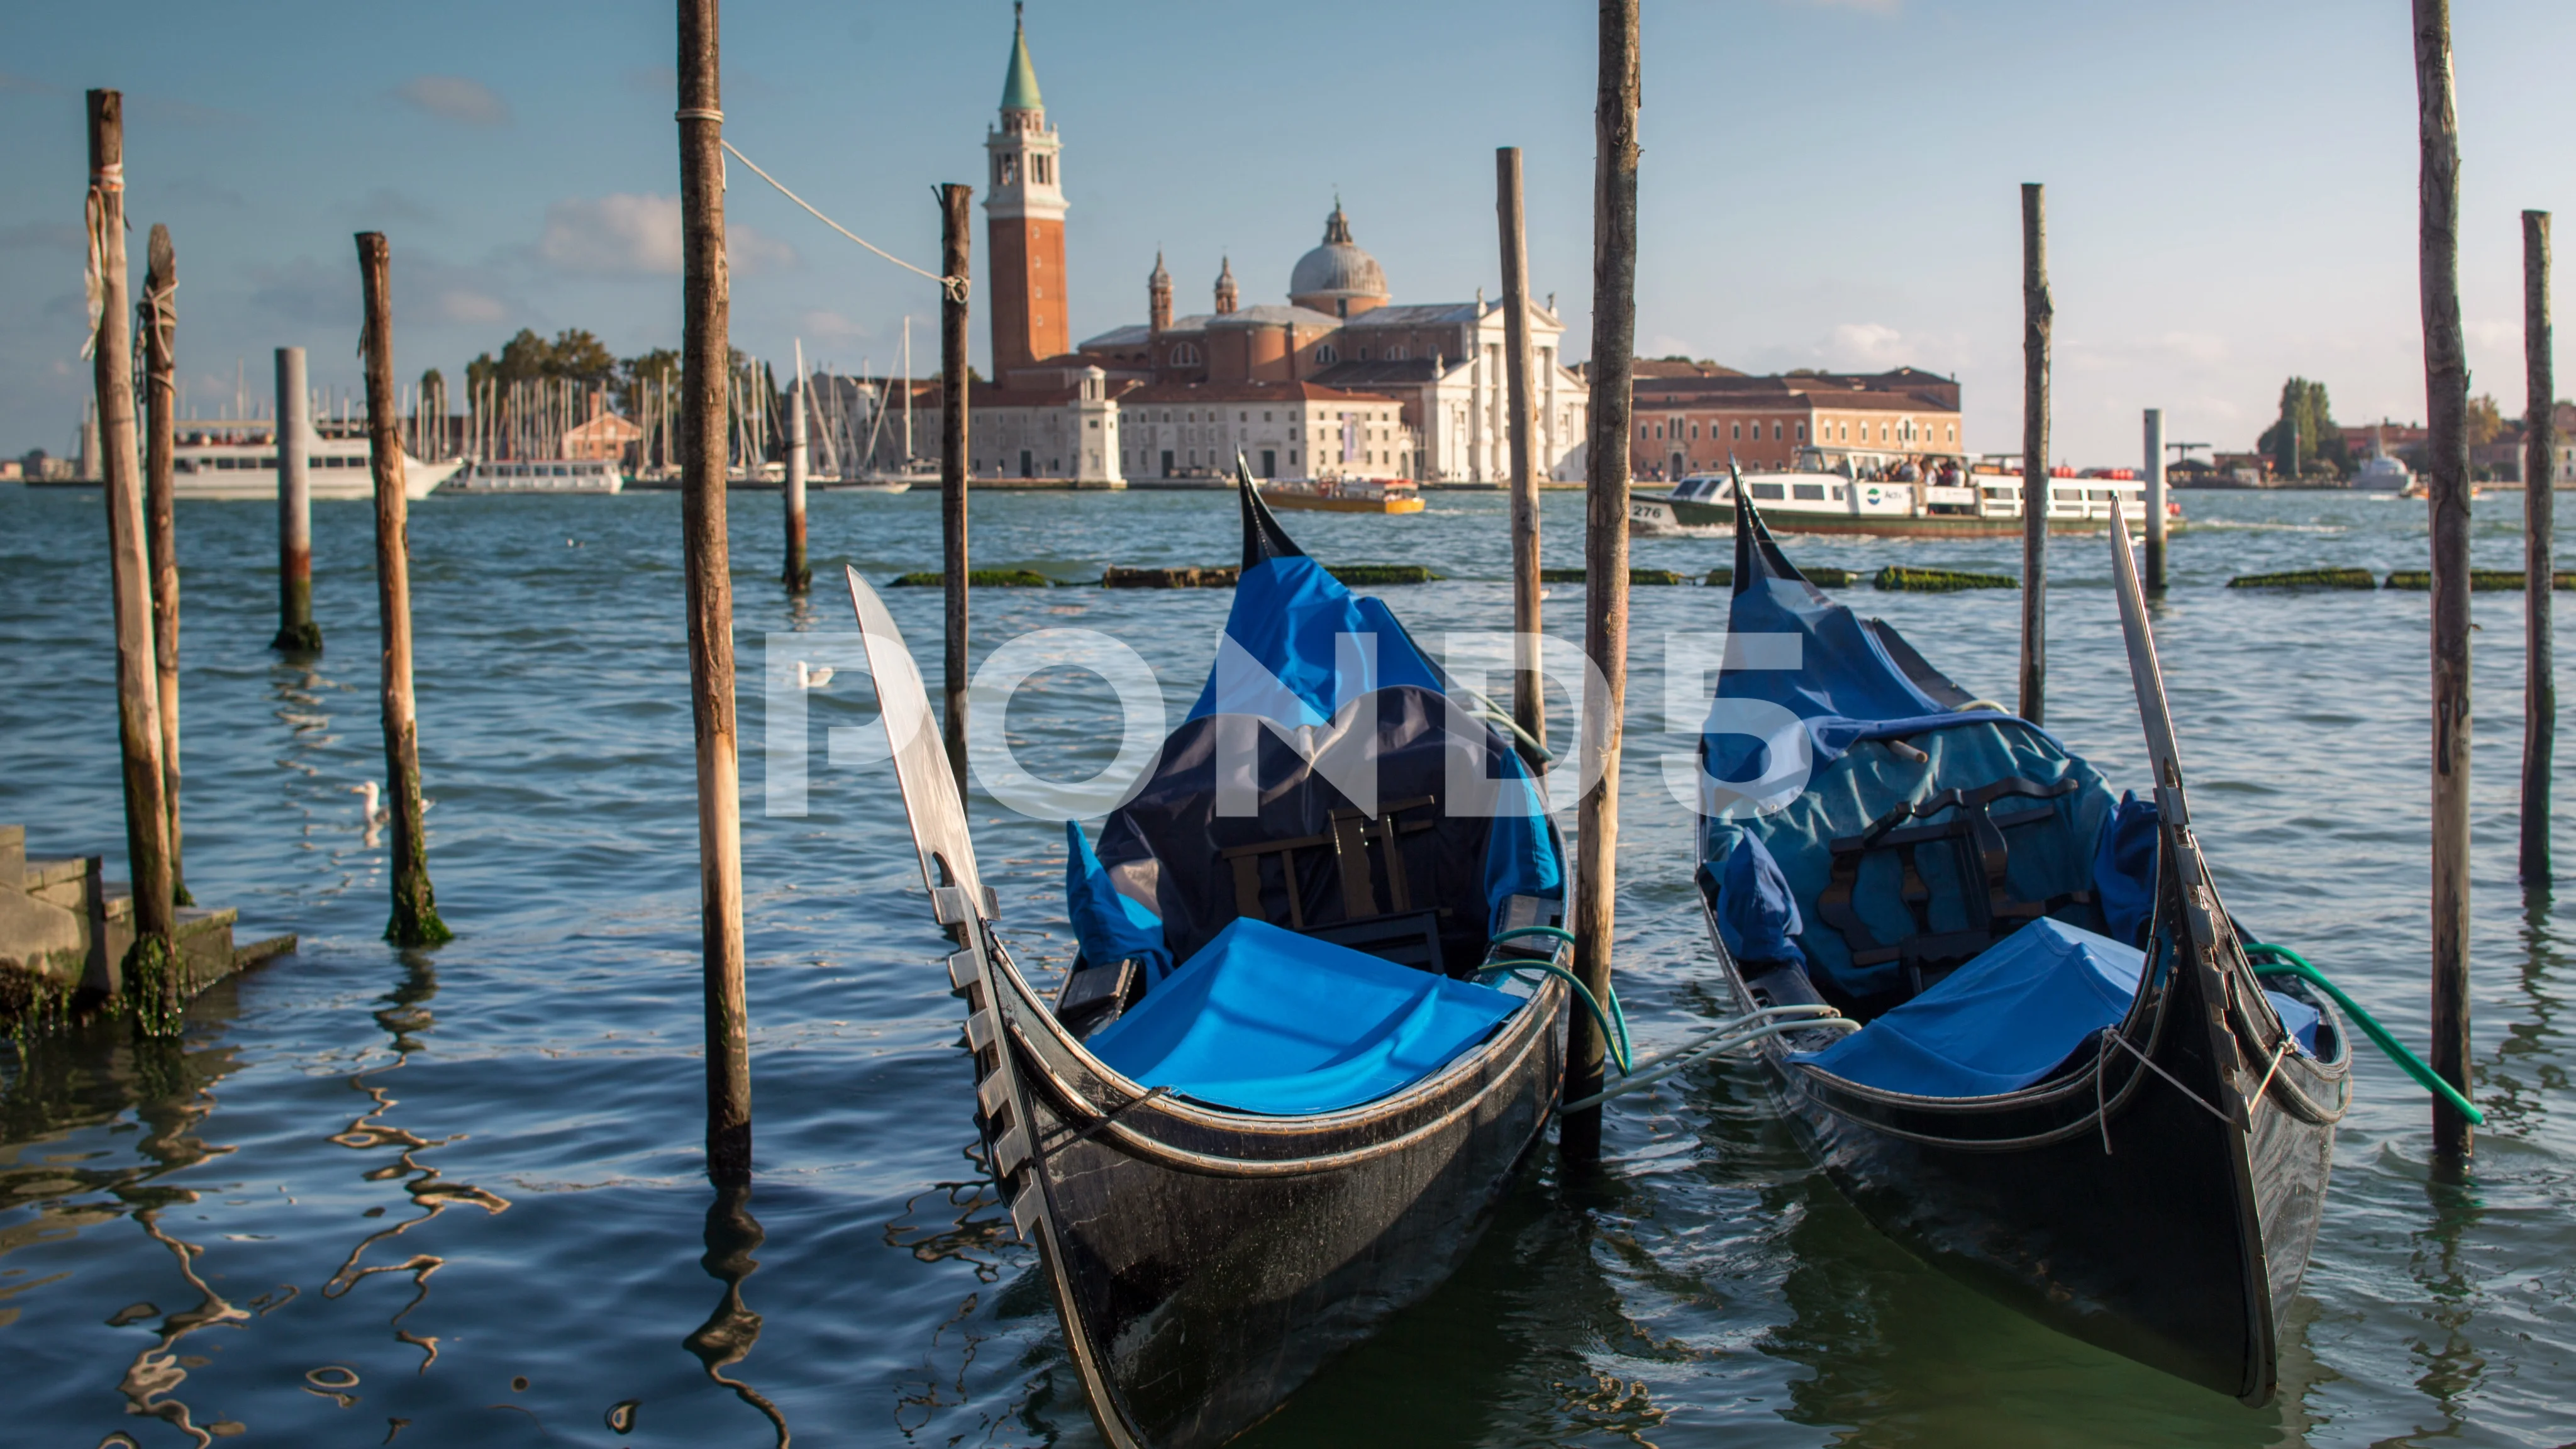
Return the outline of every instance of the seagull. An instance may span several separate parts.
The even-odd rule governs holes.
[[[799,660],[796,665],[798,686],[803,689],[825,689],[837,670],[831,666],[813,668],[805,661]]]
[[[380,789],[377,782],[369,780],[346,788],[362,796],[361,822],[363,843],[371,849],[380,841],[379,829],[391,819],[391,808],[380,808]]]

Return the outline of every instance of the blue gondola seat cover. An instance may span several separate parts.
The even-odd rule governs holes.
[[[1164,1087],[1212,1106],[1273,1115],[1311,1114],[1360,1105],[1428,1076],[1483,1039],[1522,1002],[1514,995],[1395,964],[1250,918],[1240,918],[1128,1012],[1085,1043],[1104,1062],[1138,1084]]]

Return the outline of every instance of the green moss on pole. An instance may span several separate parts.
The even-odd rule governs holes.
[[[169,1038],[181,1035],[184,1025],[183,959],[170,939],[146,935],[137,938],[121,962],[121,974],[128,1004],[133,1010],[136,1034],[148,1038]]]

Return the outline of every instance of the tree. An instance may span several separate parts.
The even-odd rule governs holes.
[[[645,387],[652,386],[676,389],[681,370],[681,358],[675,349],[656,348],[619,363],[616,385],[617,407],[628,417],[637,417]]]
[[[2348,469],[2350,461],[2340,428],[2335,424],[2324,383],[2293,376],[2283,384],[2277,421],[2258,438],[2257,450],[2273,458],[2277,472],[2294,477],[2316,472],[2340,472]]]
[[[2483,394],[2470,400],[2466,420],[2466,433],[2469,446],[2473,448],[2485,446],[2495,441],[2505,429],[2505,421],[2498,404],[2492,394]]]
[[[618,361],[594,335],[584,329],[564,329],[547,348],[544,371],[548,376],[572,380],[593,387],[606,386],[614,380],[618,371]]]

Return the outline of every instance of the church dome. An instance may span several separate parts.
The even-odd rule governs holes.
[[[1294,266],[1290,284],[1290,301],[1296,305],[1343,316],[1384,304],[1390,295],[1382,268],[1375,258],[1354,243],[1347,219],[1338,201],[1326,225],[1323,243],[1303,256]]]

